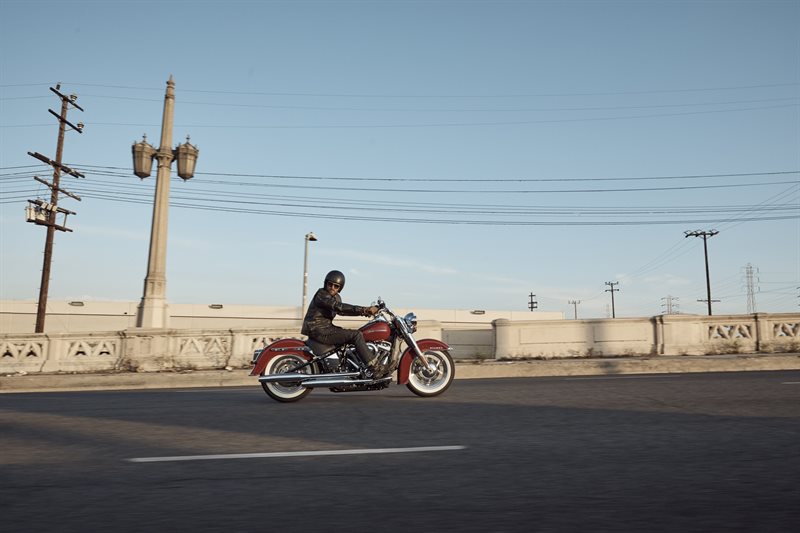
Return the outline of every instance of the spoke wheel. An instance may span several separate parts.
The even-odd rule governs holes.
[[[412,364],[407,387],[415,394],[425,397],[429,397],[438,395],[444,392],[451,384],[454,378],[455,372],[455,366],[451,356],[447,351],[433,350],[426,350],[423,354],[432,370],[429,369],[416,360]]]
[[[269,383],[265,382],[262,386],[267,395],[280,402],[292,402],[300,400],[309,394],[314,389],[305,387],[294,382],[273,382]],[[276,356],[268,362],[262,375],[277,374],[290,372],[298,366],[306,362],[302,357],[292,354]],[[311,374],[311,367],[305,367],[296,372],[301,373]]]

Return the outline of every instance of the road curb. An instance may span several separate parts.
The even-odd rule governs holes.
[[[679,373],[749,371],[800,370],[800,354],[761,355],[757,354],[741,355],[693,356],[661,356],[629,358],[625,357],[594,359],[514,361],[496,361],[473,364],[462,363],[457,365],[457,378],[544,377],[568,376]]]
[[[660,356],[637,358],[619,357],[615,358],[589,359],[510,361],[461,361],[456,363],[456,379],[579,376],[606,376],[636,374],[755,371],[800,370],[800,353],[767,355],[751,354],[676,357]],[[36,374],[0,376],[0,393],[50,392],[71,391],[154,389],[259,386],[256,378],[248,375],[249,369],[173,372],[81,374]]]

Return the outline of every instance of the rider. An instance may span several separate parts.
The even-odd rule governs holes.
[[[375,375],[380,369],[380,364],[377,356],[373,358],[361,332],[336,326],[332,322],[337,314],[348,316],[371,316],[376,314],[379,310],[378,306],[364,307],[343,303],[339,293],[343,290],[345,283],[345,276],[341,271],[333,270],[326,275],[324,286],[317,291],[310,303],[302,325],[301,333],[308,336],[312,340],[323,344],[334,345],[353,343],[360,358]]]

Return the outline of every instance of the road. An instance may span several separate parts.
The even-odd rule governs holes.
[[[523,378],[456,381],[442,397],[423,400],[398,385],[377,393],[337,394],[318,390],[296,404],[280,404],[268,398],[258,386],[243,388],[13,394],[0,395],[0,525],[1,531],[280,531],[526,532],[535,531],[797,531],[800,524],[800,371],[567,378]]]

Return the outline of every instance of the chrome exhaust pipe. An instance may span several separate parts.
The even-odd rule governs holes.
[[[319,379],[310,379],[302,381],[300,385],[307,387],[331,387],[353,385],[361,385],[376,384],[384,382],[391,381],[391,376],[379,379],[359,379],[355,380],[351,379],[331,379],[327,378]]]
[[[359,376],[359,372],[350,372],[346,373],[314,374],[295,373],[273,374],[258,377],[259,382],[264,383],[272,383],[276,382],[289,383],[302,382],[308,380],[313,380],[314,378],[323,379],[333,379],[340,380],[344,378],[350,378]]]

